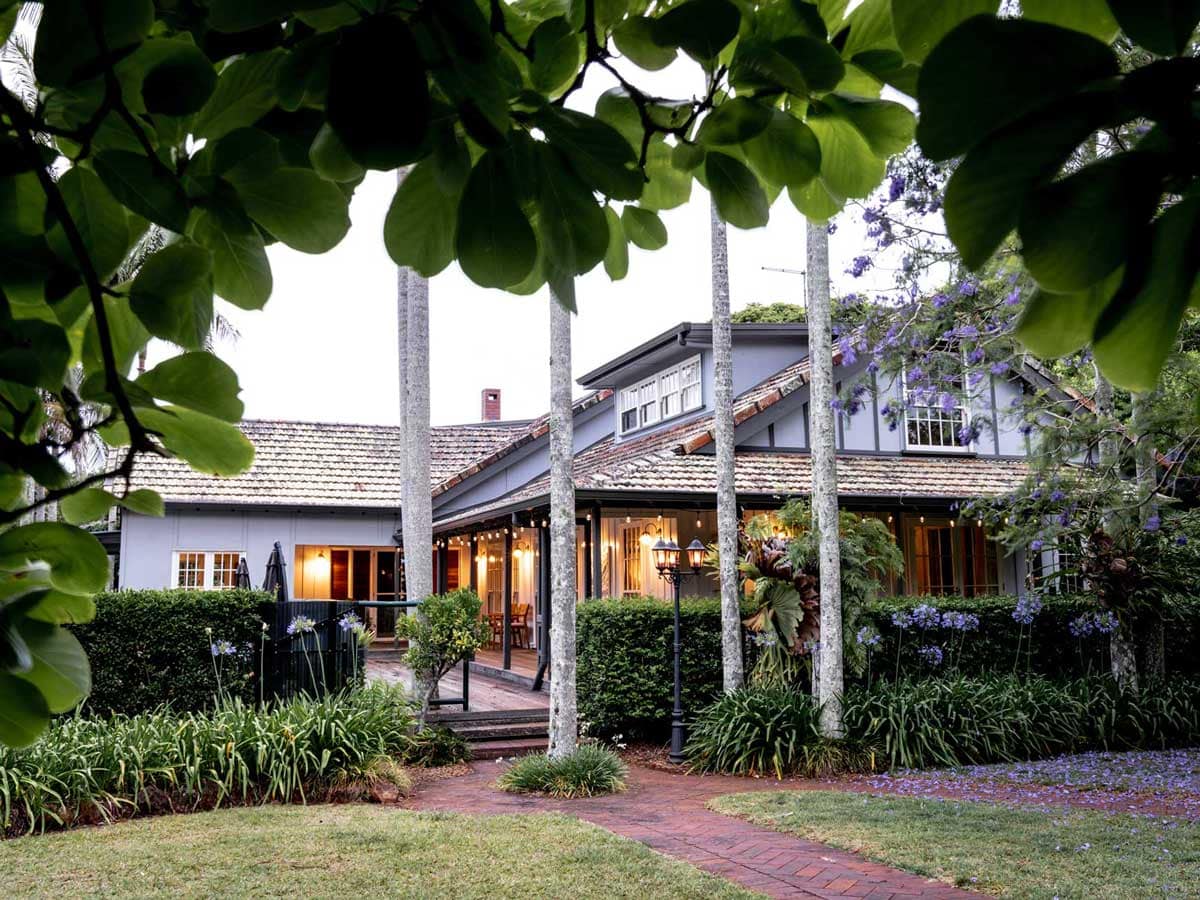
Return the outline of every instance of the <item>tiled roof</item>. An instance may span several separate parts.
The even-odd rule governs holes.
[[[399,428],[392,426],[264,420],[246,420],[239,426],[256,447],[255,463],[247,473],[231,478],[218,478],[195,472],[181,460],[147,455],[139,457],[132,487],[156,489],[167,501],[182,502],[301,506],[363,507],[386,508],[400,505],[400,463]],[[525,421],[433,427],[431,431],[431,487],[526,433],[532,424]]]

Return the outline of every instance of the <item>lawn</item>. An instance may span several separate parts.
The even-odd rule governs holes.
[[[0,842],[0,862],[6,898],[38,896],[302,896],[306,897],[369,896],[482,898],[523,897],[687,897],[746,898],[754,896],[686,864],[659,855],[644,846],[572,818],[555,815],[476,817],[451,814],[417,813],[366,805],[320,805],[305,807],[267,806],[154,818]]]
[[[710,804],[717,811],[862,854],[895,867],[999,896],[1030,898],[1087,898],[1200,897],[1200,825],[1182,820],[1074,810],[1049,813],[985,803],[866,795],[848,792],[814,791],[742,794],[718,798]]]

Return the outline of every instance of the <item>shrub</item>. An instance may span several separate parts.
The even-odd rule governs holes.
[[[532,754],[519,759],[497,780],[497,787],[512,793],[538,793],[560,798],[588,797],[624,791],[627,769],[620,757],[607,748],[590,744],[578,747],[573,753],[558,759],[551,759],[545,754]]]
[[[258,591],[212,591],[144,590],[100,593],[96,598],[96,616],[92,622],[71,627],[89,656],[92,672],[92,691],[86,703],[90,711],[132,714],[156,708],[166,701],[177,711],[198,710],[212,705],[216,689],[210,644],[228,640],[236,655],[222,659],[224,691],[249,701],[257,697],[257,678],[262,622],[270,608],[271,595]]]
[[[302,802],[346,793],[357,782],[400,781],[386,759],[401,758],[409,752],[413,719],[409,703],[398,689],[373,686],[363,690],[313,699],[297,699],[261,710],[236,699],[227,700],[211,711],[179,713],[166,707],[132,716],[93,717],[80,714],[57,720],[37,743],[20,751],[0,746],[0,833],[9,835],[164,811],[208,808],[226,804],[268,802]]]
[[[619,733],[633,739],[662,737],[669,730],[673,685],[673,603],[651,598],[589,600],[580,605],[577,618],[578,656],[577,679],[580,717],[593,735],[611,736]],[[716,598],[684,598],[681,607],[683,705],[690,714],[719,697],[723,686],[720,635],[720,601]],[[742,648],[748,672],[754,663],[753,646],[747,638]],[[750,615],[750,606],[743,606],[743,615]]]
[[[409,646],[404,658],[406,664],[413,672],[420,673],[425,689],[421,697],[422,708],[427,709],[429,700],[440,679],[452,668],[484,644],[488,636],[488,624],[480,620],[481,600],[472,589],[464,588],[442,594],[431,595],[421,600],[417,615],[397,617],[396,637],[407,637]]]
[[[415,734],[405,756],[405,761],[411,765],[422,767],[439,767],[469,761],[472,755],[467,741],[460,735],[445,726],[430,726],[422,729]]]
[[[952,669],[961,674],[974,675],[1032,671],[1058,678],[1083,677],[1107,672],[1107,635],[1095,633],[1079,639],[1072,635],[1070,623],[1082,615],[1098,610],[1095,600],[1085,595],[1042,596],[1042,609],[1020,639],[1020,660],[1016,653],[1022,631],[1012,614],[1018,602],[1015,596],[1001,595],[974,598],[952,597],[881,597],[869,604],[860,622],[881,635],[880,643],[872,649],[872,669],[875,676],[894,677],[899,642],[901,677],[930,674],[933,667],[919,655],[920,647],[935,646],[944,651],[939,670]],[[1168,672],[1190,677],[1200,675],[1200,599],[1177,598],[1165,603],[1163,612],[1167,634],[1166,659]],[[909,613],[922,604],[935,607],[941,612],[962,612],[979,616],[978,629],[963,634],[940,627],[926,631],[912,625],[901,633],[892,620],[893,613]]]
[[[808,777],[825,777],[843,772],[874,768],[874,752],[853,740],[827,740],[821,737],[819,726],[820,708],[810,694],[784,686],[764,684],[727,694],[702,711],[691,726],[686,750],[690,768],[697,771],[749,775],[774,774],[778,779],[792,773]]]

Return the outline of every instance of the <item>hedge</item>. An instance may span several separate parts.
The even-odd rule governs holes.
[[[577,623],[577,685],[579,717],[591,734],[609,737],[620,734],[628,738],[661,737],[668,733],[673,702],[673,604],[653,598],[593,599],[579,605]],[[718,598],[685,598],[681,604],[681,619],[683,704],[685,713],[692,714],[713,701],[722,691],[722,658],[720,640],[720,602]],[[746,639],[743,651],[748,667],[753,664],[753,645]]]
[[[135,714],[168,703],[177,711],[192,711],[211,707],[216,690],[210,646],[214,640],[227,640],[238,649],[238,655],[221,658],[224,690],[252,701],[256,696],[257,649],[261,636],[262,623],[271,605],[271,595],[260,591],[211,591],[143,590],[100,593],[96,598],[96,617],[88,624],[71,626],[91,661],[93,688],[86,707],[95,712]]]
[[[874,674],[893,677],[896,665],[896,643],[900,642],[900,676],[918,676],[932,668],[917,655],[918,648],[931,644],[943,648],[945,655],[942,668],[953,666],[963,674],[978,674],[1031,671],[1059,678],[1073,678],[1107,671],[1108,635],[1094,634],[1081,639],[1072,636],[1069,622],[1098,608],[1094,600],[1086,595],[1044,596],[1042,609],[1031,626],[1024,627],[1019,662],[1016,648],[1022,630],[1012,615],[1018,599],[1013,596],[1000,595],[975,598],[951,597],[884,597],[872,602],[860,621],[873,624],[883,638],[872,654]],[[1166,639],[1166,663],[1169,674],[1189,676],[1200,675],[1200,599],[1181,598],[1169,603],[1164,612]],[[942,627],[925,632],[911,625],[902,633],[892,622],[892,614],[898,611],[910,612],[922,603],[947,611],[973,613],[980,618],[979,630],[957,635]],[[951,646],[962,648],[951,652]]]

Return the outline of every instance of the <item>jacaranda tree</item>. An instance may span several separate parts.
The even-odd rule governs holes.
[[[0,0],[0,42],[16,28],[35,34],[31,85],[0,93],[0,519],[0,741],[25,744],[88,691],[88,661],[61,623],[87,619],[108,573],[104,551],[94,538],[73,524],[101,519],[115,504],[146,514],[162,513],[160,497],[128,486],[138,454],[174,454],[202,472],[231,476],[250,466],[254,450],[235,425],[243,412],[236,373],[204,348],[216,295],[243,309],[259,309],[271,296],[270,244],[321,254],[339,243],[349,229],[348,202],[367,171],[410,166],[385,220],[384,243],[396,263],[429,277],[455,261],[476,284],[527,293],[547,282],[564,304],[574,306],[573,278],[602,262],[613,278],[627,269],[627,242],[653,250],[668,239],[658,212],[686,202],[694,178],[709,188],[721,218],[739,228],[762,226],[781,191],[810,218],[827,218],[849,197],[865,196],[882,178],[886,157],[910,143],[914,122],[906,107],[878,99],[884,83],[912,93],[917,72],[899,53],[886,4],[865,3],[846,16],[847,0],[748,2],[729,0],[190,0],[59,0],[39,6]],[[702,90],[683,100],[657,96],[641,84],[641,75],[686,57],[702,79]],[[112,467],[83,476],[64,463],[73,447],[97,433],[120,452]],[[162,228],[166,243],[126,282],[116,274],[150,227]],[[140,375],[132,363],[151,337],[184,350]],[[589,113],[567,105],[586,80],[601,77],[614,84]],[[66,522],[24,523],[38,504],[59,503]],[[62,421],[46,428],[48,405]]]

